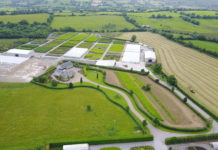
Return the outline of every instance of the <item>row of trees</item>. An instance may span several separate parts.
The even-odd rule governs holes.
[[[0,15],[11,15],[26,14],[33,14],[44,13],[48,13],[48,10],[38,9],[30,9],[24,10],[26,9],[22,10],[19,10],[7,12],[8,11],[0,11]]]
[[[191,23],[195,25],[200,25],[200,22],[196,20],[194,20],[191,18],[187,16],[180,16],[180,18],[181,18],[185,21]]]
[[[153,14],[148,18],[159,19],[172,19],[174,17],[165,15],[157,14],[158,15]]]
[[[9,23],[5,23],[1,21],[0,22],[0,38],[45,38],[50,34],[51,30],[47,23],[40,23],[34,22],[33,24],[29,24],[26,20],[23,20],[17,23],[13,23],[7,22]]]
[[[216,16],[204,15],[200,16],[202,15],[198,15],[194,13],[190,13],[180,12],[181,15],[183,15],[187,16],[191,18],[202,19],[218,19],[218,15]]]

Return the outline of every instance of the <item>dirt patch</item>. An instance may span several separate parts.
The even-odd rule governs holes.
[[[114,71],[110,70],[103,70],[106,71],[106,77],[105,81],[110,84],[115,85],[119,87],[122,87],[123,89],[123,87],[116,75]]]
[[[157,97],[160,101],[160,102],[175,119],[176,121],[176,123],[172,120],[158,103],[153,101],[153,103],[158,110],[159,112],[165,120],[165,123],[173,126],[180,127],[190,128],[193,127],[201,127],[205,126],[205,124],[200,117],[199,117],[190,109],[174,95],[169,91],[163,87],[157,84],[147,77],[142,76],[138,75],[139,79],[145,84],[150,84],[151,86],[151,93]],[[146,96],[150,99],[152,99],[153,98],[148,95],[150,94],[146,94]]]

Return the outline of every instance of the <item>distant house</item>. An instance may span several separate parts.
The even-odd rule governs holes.
[[[63,81],[67,81],[71,78],[74,77],[75,73],[75,71],[70,68],[73,68],[73,63],[69,61],[67,62],[66,62],[58,66],[53,75],[59,79]]]
[[[149,25],[143,25],[140,27],[147,29],[151,28],[151,26]]]
[[[89,145],[87,144],[74,144],[72,145],[65,145],[63,146],[63,150],[89,150]]]

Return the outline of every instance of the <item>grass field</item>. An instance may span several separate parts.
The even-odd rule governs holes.
[[[130,39],[133,34],[137,36],[138,41],[142,42],[154,48],[157,54],[158,62],[162,63],[164,72],[168,74],[174,74],[178,80],[180,86],[190,95],[194,98],[201,104],[206,107],[212,112],[218,116],[218,101],[217,99],[218,95],[217,90],[218,92],[218,86],[217,77],[218,67],[217,69],[218,60],[214,58],[210,57],[206,55],[185,47],[174,42],[168,40],[160,35],[146,32],[128,33],[124,34],[119,38]],[[189,92],[192,88],[196,93]]]
[[[0,116],[1,120],[0,127],[0,136],[5,138],[0,138],[0,150],[11,150],[22,149],[44,144],[50,142],[59,142],[91,139],[96,138],[100,138],[102,139],[109,138],[142,137],[143,135],[135,133],[136,125],[125,112],[107,100],[104,95],[93,89],[86,88],[82,88],[70,90],[51,90],[30,84],[18,84],[0,83]],[[91,112],[87,112],[87,105],[91,106],[92,110]],[[114,96],[113,94],[109,96]],[[85,93],[87,94],[80,94]]]
[[[205,41],[195,40],[183,40],[185,41],[183,42],[192,43],[194,47],[198,47],[206,50],[209,51],[218,53],[218,43]]]
[[[105,30],[120,30],[126,28],[130,29],[134,29],[135,27],[131,24],[125,21],[125,19],[121,16],[111,16],[108,15],[104,16],[81,16],[63,17],[55,17],[54,20],[51,25],[53,29],[58,29],[66,27],[71,27],[79,31],[81,31],[85,29],[88,30],[98,31]]]
[[[211,37],[218,37],[218,32],[217,23],[218,21],[215,19],[197,19],[195,20],[199,20],[200,24],[199,26],[185,21],[179,17],[180,15],[179,13],[163,12],[157,12],[153,13],[128,13],[129,17],[135,20],[136,20],[137,23],[141,25],[149,25],[153,28],[158,29],[168,30],[187,33],[193,32],[197,32]],[[148,18],[153,14],[157,15],[158,14],[170,16],[174,17],[175,18],[169,19],[158,19]]]
[[[122,52],[124,49],[124,45],[114,44],[110,47],[109,51],[112,52]]]
[[[29,42],[31,40],[27,39],[0,39],[0,52],[3,52],[12,48],[14,48],[25,43]]]
[[[0,20],[6,23],[9,22],[16,23],[22,20],[25,20],[29,22],[30,23],[37,22],[44,23],[42,22],[47,22],[47,19],[49,15],[47,14],[26,14],[24,15],[0,15]]]

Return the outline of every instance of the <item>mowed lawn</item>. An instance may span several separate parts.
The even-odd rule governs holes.
[[[104,139],[109,138],[139,137],[143,135],[135,133],[135,124],[125,112],[118,107],[107,100],[104,95],[94,89],[84,88],[61,90],[52,90],[40,87],[29,83],[25,84],[17,83],[18,84],[6,83],[0,83],[0,138],[0,150],[10,150],[26,148],[51,142],[58,142],[93,139],[98,138]],[[92,110],[91,112],[87,112],[87,105],[91,106]]]
[[[16,23],[22,20],[25,20],[29,22],[30,23],[37,22],[42,23],[47,21],[47,18],[50,16],[47,14],[25,14],[23,15],[0,15],[0,21],[2,21],[6,23],[9,22]]]
[[[107,15],[103,16],[79,16],[61,17],[55,17],[54,20],[51,25],[53,29],[58,29],[66,27],[71,27],[77,30],[89,29],[92,30],[99,31],[103,29],[107,29],[106,26],[108,25],[109,27],[108,29],[111,30],[120,30],[126,28],[130,29],[134,29],[137,27],[135,27],[131,24],[125,21],[125,19],[121,16],[112,16]],[[112,25],[109,25],[110,24]]]

